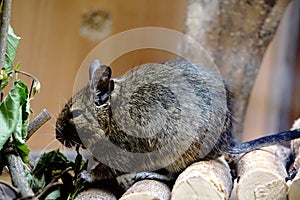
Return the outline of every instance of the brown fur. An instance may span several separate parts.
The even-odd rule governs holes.
[[[172,143],[172,148],[166,149],[161,159],[141,161],[134,170],[137,171],[146,169],[150,162],[157,162],[158,166],[163,165],[162,161],[171,161],[163,170],[172,175],[180,172],[193,162],[208,158],[215,158],[222,154],[224,146],[228,146],[232,139],[230,131],[231,123],[231,116],[228,108],[227,95],[223,82],[217,72],[212,69],[182,61],[171,61],[173,62],[147,64],[137,67],[118,79],[114,79],[114,88],[108,100],[100,106],[95,106],[94,89],[90,84],[73,97],[62,111],[57,120],[57,139],[67,146],[73,146],[77,144],[83,144],[89,149],[101,144],[103,138],[107,139],[122,149],[134,153],[145,153],[160,150],[167,144]],[[93,170],[98,179],[111,178],[123,173],[100,164]],[[80,142],[83,134],[86,141]],[[180,153],[176,160],[172,157]],[[180,152],[181,148],[185,148],[184,152]],[[135,131],[128,134],[128,130]],[[120,158],[124,160],[126,166],[126,158]]]

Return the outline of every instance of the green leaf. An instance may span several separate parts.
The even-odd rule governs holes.
[[[83,159],[83,156],[77,152],[77,155],[75,159],[74,168],[73,166],[74,170],[75,176],[76,178],[78,174],[84,170],[87,170],[88,162],[88,160]]]
[[[25,84],[20,81],[17,81],[13,86],[11,90],[0,105],[0,125],[1,129],[0,136],[0,151],[3,147],[3,146],[12,134],[15,131],[20,119],[20,115],[22,114],[22,107],[28,100],[28,90]]]
[[[49,193],[45,199],[46,200],[55,200],[61,197],[60,190],[57,190],[59,189],[52,191],[50,194]]]
[[[29,96],[27,87],[23,82],[19,81],[18,84],[22,87],[24,88],[24,93],[22,94],[26,99],[21,106],[19,112],[19,117],[17,125],[15,131],[13,132],[15,141],[17,145],[20,144],[20,145],[25,144],[26,139],[27,135],[27,128],[29,124],[30,106]]]
[[[41,156],[40,157],[38,161],[34,167],[32,174],[35,178],[39,180],[43,177],[45,177],[45,181],[46,185],[50,183],[52,181],[53,177],[59,175],[60,177],[60,181],[64,184],[60,187],[63,192],[64,193],[60,194],[62,199],[66,199],[67,198],[62,198],[62,196],[67,196],[73,189],[73,182],[74,176],[73,178],[73,173],[66,172],[62,174],[63,171],[69,168],[73,168],[74,167],[74,163],[70,161],[57,149],[50,152],[45,153]]]
[[[21,63],[17,63],[14,70],[16,71],[20,70],[21,66]]]
[[[54,174],[52,173],[57,173],[57,171],[62,171],[69,167],[73,167],[74,163],[70,161],[58,150],[53,150],[53,151],[46,153],[43,154],[39,159],[33,170],[33,174],[39,177],[44,174],[47,176],[45,177],[50,177]]]
[[[22,144],[16,143],[16,147],[18,152],[22,159],[24,163],[28,163],[29,161],[28,157],[30,152],[30,150],[26,144]]]
[[[26,85],[21,81],[19,81],[14,84],[18,87],[23,89],[19,91],[20,97],[22,101],[18,110],[14,112],[18,113],[18,117],[16,127],[14,131],[13,130],[13,134],[15,145],[20,155],[25,163],[29,163],[28,162],[29,149],[25,143],[26,141],[27,133],[27,129],[29,122],[30,109],[28,89]]]
[[[83,170],[87,170],[87,160],[86,162],[77,150],[77,154],[78,153],[75,159],[75,163],[68,160],[58,149],[47,153],[45,153],[41,156],[38,161],[34,168],[33,173],[32,173],[35,178],[42,179],[38,177],[45,177],[46,185],[52,180],[54,176],[59,175],[60,177],[60,181],[62,184],[59,189],[61,191],[60,196],[61,199],[74,199],[78,192],[82,190],[84,186],[82,181],[77,181],[77,174]],[[62,173],[65,169],[68,169],[71,168],[71,173],[70,171]]]
[[[8,76],[5,68],[2,68],[0,72],[0,80],[3,81],[7,80],[8,78]]]
[[[46,183],[45,181],[45,177],[43,176],[39,178],[38,178],[31,174],[31,172],[29,168],[25,165],[24,167],[24,171],[25,173],[26,179],[33,191],[36,192],[42,188],[45,187]]]
[[[6,49],[5,58],[5,62],[4,66],[0,66],[0,68],[4,68],[3,67],[6,69],[6,73],[9,74],[12,72],[13,64],[15,58],[16,52],[16,50],[19,44],[19,42],[21,38],[15,35],[13,30],[11,26],[9,26],[8,33],[7,45]],[[8,83],[9,78],[7,78],[3,80],[2,79],[1,84],[0,91],[2,91]]]
[[[1,82],[0,93],[4,87],[8,84],[8,78],[9,78],[7,74],[6,70],[3,66],[3,68],[1,68],[0,73],[0,84]]]
[[[19,44],[19,42],[21,38],[15,35],[13,30],[11,26],[9,26],[8,33],[8,37],[6,50],[5,57],[5,67],[7,71],[7,73],[10,73],[12,71],[14,59],[16,54],[16,50]]]

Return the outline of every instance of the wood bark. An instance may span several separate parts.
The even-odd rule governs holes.
[[[154,200],[152,199],[159,200],[169,200],[170,198],[170,191],[169,187],[165,184],[154,180],[143,180],[136,183],[125,192],[120,199],[121,200],[141,200],[139,199],[148,200]]]
[[[5,155],[6,157],[10,174],[13,185],[17,188],[19,192],[22,197],[30,197],[33,199],[37,199],[34,194],[27,181],[26,178],[24,170],[24,164],[21,157],[15,152],[11,151],[10,153],[10,151]],[[50,115],[46,109],[45,109],[29,124],[28,128],[28,132],[31,135],[37,130],[46,122],[50,119]],[[12,149],[14,145],[10,142]]]
[[[181,200],[187,199],[191,200],[196,199],[205,199],[209,200],[213,199],[215,200],[222,199],[228,199],[231,191],[232,185],[232,178],[230,173],[230,169],[228,165],[223,158],[217,160],[203,161],[193,164],[180,174],[176,181],[172,191],[172,200]]]
[[[6,154],[6,157],[10,174],[13,185],[17,188],[21,196],[22,197],[26,197],[31,198],[32,196],[32,199],[37,200],[37,198],[34,198],[34,194],[27,181],[26,178],[24,170],[24,164],[20,156],[13,153],[8,153],[10,154]]]
[[[75,200],[87,200],[85,199],[94,200],[117,200],[116,196],[111,193],[110,192],[106,190],[100,189],[91,188],[78,194]]]
[[[298,200],[300,196],[300,174],[299,171],[291,182],[289,188],[288,195],[288,199],[291,200]]]
[[[290,149],[279,145],[275,145],[253,151],[249,153],[242,155],[237,165],[237,169],[238,181],[237,185],[236,192],[237,199],[248,200],[259,200],[257,199],[265,200],[269,199],[278,200],[282,200],[286,199],[288,187],[285,181],[287,174],[285,166],[287,161],[290,154]]]
[[[187,6],[185,28],[185,33],[193,38],[206,49],[207,52],[212,58],[218,67],[232,94],[232,99],[233,115],[236,120],[233,123],[233,131],[236,137],[241,139],[243,121],[251,90],[264,54],[267,47],[274,35],[278,24],[283,13],[290,0],[251,1],[243,0],[223,0],[225,1],[213,0],[209,1],[205,0],[188,0]],[[179,47],[183,53],[184,58],[194,62],[197,62],[199,52],[197,52],[191,48],[192,44],[182,43]]]
[[[28,126],[27,131],[28,129],[28,132],[26,140],[28,140],[38,129],[48,121],[49,121],[51,117],[49,112],[45,109],[43,109],[43,111],[32,121],[31,122]]]
[[[12,1],[10,0],[3,0],[1,10],[1,18],[0,25],[1,23],[0,32],[0,68],[3,68],[5,63],[5,56],[7,44],[8,32],[10,22],[11,8]]]

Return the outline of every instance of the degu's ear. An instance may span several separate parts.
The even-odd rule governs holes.
[[[112,72],[111,68],[109,66],[103,65],[100,64],[99,60],[95,60],[91,63],[89,71],[89,79],[90,79],[89,83],[94,95],[94,101],[97,106],[99,106],[107,102],[111,93],[112,92],[114,88],[114,84],[113,80],[110,80]]]

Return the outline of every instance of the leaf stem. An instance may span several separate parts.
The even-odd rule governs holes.
[[[29,95],[29,98],[31,98],[34,85],[35,81],[34,78],[31,83]]]
[[[34,85],[35,82],[38,82],[39,84],[39,80],[33,75],[29,73],[19,70],[12,70],[11,72],[6,75],[8,75],[12,74],[12,79],[15,80],[18,78],[15,79],[17,73],[18,75],[18,73],[29,77],[33,80],[32,81],[30,89],[29,98],[31,98]]]
[[[39,82],[37,78],[33,75],[29,73],[19,70],[12,70],[16,73],[22,74],[31,78],[35,81]]]

